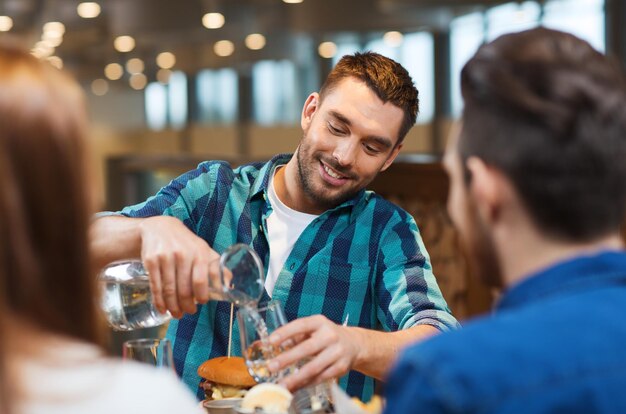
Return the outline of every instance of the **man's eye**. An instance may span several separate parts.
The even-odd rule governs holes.
[[[330,132],[336,135],[339,135],[343,134],[343,131],[335,127],[330,123],[328,125],[328,130],[329,128]]]
[[[368,153],[372,154],[376,154],[380,153],[380,150],[376,147],[369,145],[365,145],[365,148]]]

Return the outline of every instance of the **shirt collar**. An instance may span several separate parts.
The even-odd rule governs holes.
[[[288,163],[293,154],[278,154],[268,161],[261,169],[259,175],[261,178],[254,183],[251,193],[251,198],[259,196],[264,196],[268,199],[267,194],[269,190],[269,184],[276,167]],[[348,207],[352,207],[364,203],[371,195],[369,191],[362,189],[355,196],[339,205],[327,211],[334,211]]]
[[[566,294],[573,291],[586,290],[596,285],[607,285],[611,280],[616,279],[626,284],[626,251],[610,251],[606,250],[595,254],[580,256],[562,261],[531,275],[512,287],[504,293],[496,307],[497,311],[518,307],[553,296]]]
[[[261,169],[259,175],[260,179],[256,180],[251,190],[251,198],[259,195],[263,195],[267,194],[268,188],[272,174],[273,174],[276,166],[281,165],[288,163],[292,156],[292,154],[278,154],[268,161]]]

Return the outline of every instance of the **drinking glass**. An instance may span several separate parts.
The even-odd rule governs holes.
[[[169,312],[161,313],[156,309],[153,300],[148,273],[140,260],[125,260],[112,263],[103,268],[98,277],[102,293],[101,306],[111,327],[118,331],[131,331],[136,329],[158,326],[170,320],[171,316]],[[238,305],[253,305],[258,302],[264,290],[264,274],[262,262],[252,248],[244,244],[235,244],[226,250],[219,259],[209,265],[218,268],[219,278],[210,278],[209,283],[210,298],[216,300],[223,300],[232,302]]]
[[[171,343],[168,339],[146,338],[125,341],[123,344],[123,360],[132,360],[148,364],[156,367],[163,368],[174,369],[172,347]]]
[[[285,349],[285,344],[277,347],[270,344],[269,339],[269,335],[278,328],[286,324],[287,320],[280,301],[274,300],[269,302],[266,306],[261,308],[249,307],[248,306],[239,308],[237,316],[240,332],[241,346],[241,350],[250,374],[258,383],[267,382],[276,382],[291,371],[288,369],[278,373],[271,373],[267,368],[267,363]]]
[[[243,307],[238,310],[237,318],[240,330],[241,348],[250,375],[259,383],[266,382],[277,382],[286,376],[296,372],[301,367],[310,360],[305,359],[276,373],[271,374],[267,368],[267,362],[284,351],[292,347],[294,343],[290,340],[284,342],[279,346],[272,346],[269,342],[269,335],[278,328],[288,323],[280,301],[272,300],[263,308]],[[319,413],[328,412],[330,405],[330,380],[319,384],[306,387],[295,391],[292,406],[296,413]]]
[[[215,298],[231,302],[239,306],[256,306],[264,291],[264,273],[262,261],[253,249],[249,246],[245,244],[239,243],[230,247],[220,256],[219,263],[219,272],[220,276],[219,280],[210,281],[210,290]]]

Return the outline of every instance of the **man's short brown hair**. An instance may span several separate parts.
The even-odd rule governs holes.
[[[347,78],[354,78],[363,82],[385,103],[390,102],[401,109],[404,114],[403,121],[399,133],[398,145],[402,142],[411,127],[415,124],[419,105],[418,92],[408,72],[403,66],[391,59],[374,52],[365,52],[352,55],[344,55],[329,74],[320,91],[320,98],[323,102],[324,97],[341,81]]]

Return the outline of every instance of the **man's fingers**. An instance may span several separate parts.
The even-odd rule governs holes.
[[[200,260],[195,263],[192,272],[192,282],[193,294],[197,302],[201,304],[206,303],[209,299],[209,286],[208,273],[209,269],[208,264],[204,260]]]
[[[328,380],[333,380],[341,377],[347,373],[342,367],[336,365],[332,365],[325,370],[319,375],[315,378],[311,380],[311,384],[319,384]]]
[[[179,307],[177,296],[176,271],[175,263],[172,257],[168,255],[164,255],[159,260],[162,279],[162,287],[163,295],[166,306],[174,318],[181,318],[182,313]]]
[[[280,345],[280,343],[289,339],[300,339],[315,331],[319,325],[319,319],[316,315],[312,317],[299,318],[275,330],[270,336],[270,342],[274,345]]]
[[[162,311],[169,310],[173,317],[180,318],[183,312],[193,314],[196,310],[196,301],[203,303],[209,299],[209,290],[207,278],[208,272],[208,262],[220,256],[206,242],[195,234],[178,219],[166,216],[154,216],[141,221],[142,259],[151,275],[151,287],[156,307]]]
[[[295,390],[310,385],[318,383],[318,378],[321,378],[326,371],[334,372],[333,365],[337,360],[338,355],[332,347],[330,348],[326,348],[312,359],[297,370],[297,372],[285,378],[282,382],[288,389]]]
[[[155,306],[160,313],[164,313],[167,311],[163,296],[161,279],[161,275],[158,262],[146,261],[144,265],[149,275],[150,288],[152,293],[153,298],[153,302]]]
[[[222,292],[223,288],[221,281],[220,270],[220,261],[218,256],[209,261],[208,266],[208,280],[209,286],[211,291],[216,292]]]
[[[195,313],[196,309],[193,297],[192,284],[192,265],[191,260],[186,259],[183,254],[175,254],[175,265],[176,273],[177,291],[178,303],[182,311],[189,314]]]
[[[288,366],[301,362],[301,361],[319,353],[323,349],[324,345],[319,341],[310,338],[283,352],[276,357],[272,359],[268,365],[269,371],[276,372]]]

